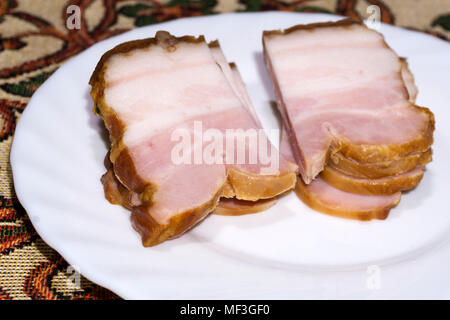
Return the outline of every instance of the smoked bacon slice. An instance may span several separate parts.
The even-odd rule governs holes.
[[[262,200],[253,201],[239,200],[235,198],[221,198],[213,213],[218,215],[237,216],[256,213],[266,210],[271,207],[277,202],[277,198],[261,199]],[[105,159],[105,166],[107,166],[107,172],[102,176],[101,181],[103,185],[105,197],[111,204],[120,205],[132,211],[134,198],[135,195],[122,185],[115,175],[108,156]]]
[[[188,36],[177,38],[166,32],[158,32],[154,38],[133,41],[121,44],[103,55],[90,80],[92,97],[95,104],[94,110],[104,121],[109,132],[111,143],[110,158],[115,176],[132,196],[131,219],[134,227],[141,234],[143,246],[151,246],[184,233],[214,210],[221,196],[235,197],[241,200],[255,200],[271,198],[292,188],[295,184],[296,176],[289,164],[281,157],[277,158],[279,163],[274,167],[258,158],[256,163],[239,163],[236,159],[238,151],[244,151],[247,156],[255,145],[234,148],[216,156],[223,161],[208,163],[203,159],[196,157],[198,149],[194,146],[187,155],[192,162],[174,162],[173,153],[180,141],[172,138],[175,131],[189,133],[191,138],[198,134],[196,123],[200,122],[203,132],[212,129],[225,135],[226,130],[236,130],[261,129],[247,110],[228,82],[224,74],[213,58],[211,51],[203,37],[196,38]],[[258,146],[265,144],[271,153],[273,148],[266,138]]]
[[[322,179],[332,186],[346,192],[367,195],[383,195],[396,193],[400,191],[410,190],[417,186],[420,182],[424,174],[424,166],[419,166],[412,170],[404,173],[375,179],[356,178],[345,174],[336,169],[326,166],[320,175]]]
[[[245,85],[235,63],[228,63],[219,45],[218,41],[214,41],[209,44],[215,60],[220,66],[230,84],[237,95],[252,114],[255,119],[257,119],[256,113],[247,92]],[[122,185],[115,175],[108,154],[105,158],[104,162],[107,172],[102,176],[101,180],[103,185],[105,197],[111,204],[121,205],[128,209],[132,209],[132,203],[137,196]],[[271,207],[277,202],[277,198],[264,199],[253,201],[239,200],[235,198],[228,198],[222,197],[219,202],[213,213],[218,215],[237,216],[256,213],[266,210]]]
[[[434,118],[430,110],[417,106],[411,102],[407,87],[411,82],[405,82],[402,77],[408,77],[408,71],[404,67],[404,60],[400,59],[386,43],[382,35],[368,28],[358,20],[347,19],[336,22],[298,25],[282,31],[265,31],[263,35],[264,54],[267,67],[275,88],[276,97],[301,175],[305,183],[309,184],[324,168],[330,155],[338,153],[347,159],[363,163],[395,161],[411,154],[426,152],[433,142]]]
[[[300,199],[312,209],[338,217],[368,221],[366,220],[378,219],[382,220],[387,218],[390,209],[399,203],[401,196],[401,192],[388,195],[363,195],[345,192],[334,187],[324,181],[321,177],[317,177],[314,181],[307,185],[303,181],[302,179],[298,179],[295,191]]]
[[[320,175],[309,184],[305,184],[302,179],[297,179],[295,191],[298,197],[307,205],[311,208],[317,211],[342,218],[362,220],[381,219],[386,219],[389,213],[390,209],[399,203],[401,196],[401,192],[393,192],[390,194],[369,195],[367,189],[362,188],[366,185],[362,183],[356,185],[348,184],[342,184],[348,190],[342,190],[325,181]],[[280,145],[280,152],[287,159],[293,159],[294,157],[287,133],[283,126],[282,131]],[[361,191],[367,191],[361,194],[353,191]],[[389,186],[384,187],[389,189]]]

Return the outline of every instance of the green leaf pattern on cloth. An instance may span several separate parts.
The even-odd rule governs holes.
[[[438,17],[433,21],[431,25],[434,27],[435,26],[440,26],[446,30],[450,31],[450,14],[446,14]]]

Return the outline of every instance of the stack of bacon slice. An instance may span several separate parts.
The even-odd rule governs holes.
[[[224,61],[217,61],[217,52],[221,53],[217,44],[208,46],[203,37],[174,37],[166,32],[158,32],[154,38],[123,43],[103,55],[90,80],[92,88],[91,95],[95,103],[95,111],[104,121],[110,135],[111,147],[109,155],[110,169],[103,178],[106,198],[114,203],[119,203],[132,210],[131,219],[134,227],[141,234],[143,246],[151,246],[182,234],[204,218],[215,209],[221,197],[249,201],[272,198],[294,187],[296,179],[295,168],[280,156],[276,167],[261,161],[240,163],[236,160],[238,152],[244,152],[248,160],[253,149],[265,145],[269,152],[275,152],[267,138],[258,141],[258,145],[233,146],[216,155],[212,163],[199,158],[210,144],[196,145],[195,137],[201,134],[195,124],[201,123],[203,132],[209,129],[225,138],[228,129],[245,131],[262,129],[244,100],[242,86],[237,84],[235,72]],[[174,161],[174,151],[180,142],[173,139],[174,132],[182,132],[195,139],[187,159],[193,159],[192,163]],[[236,201],[235,206],[242,205]],[[229,209],[233,204],[227,203]]]
[[[431,162],[431,146],[433,141],[434,115],[426,108],[416,106],[414,102],[417,92],[413,78],[404,59],[399,58],[376,31],[369,29],[358,20],[347,19],[332,23],[323,23],[295,26],[283,31],[266,31],[263,35],[264,54],[267,68],[274,84],[278,104],[286,132],[283,133],[282,152],[298,164],[301,177],[298,181],[296,190],[301,199],[313,209],[334,215],[364,220],[387,218],[390,209],[400,201],[401,191],[414,188],[422,178],[426,163]]]

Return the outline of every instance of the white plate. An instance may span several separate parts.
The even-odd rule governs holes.
[[[152,248],[143,248],[137,234],[130,225],[128,211],[118,206],[112,206],[104,198],[100,177],[104,172],[103,159],[107,151],[102,123],[93,115],[88,80],[101,54],[123,41],[153,36],[157,30],[167,30],[177,35],[204,34],[208,40],[219,39],[228,59],[237,63],[265,128],[277,128],[277,121],[268,102],[273,99],[271,86],[262,63],[261,32],[266,29],[283,28],[297,24],[340,19],[336,16],[269,12],[250,14],[232,14],[184,19],[137,29],[97,44],[63,65],[35,93],[18,123],[11,156],[16,192],[41,237],[87,278],[127,298],[393,298],[450,297],[450,246],[442,245],[449,238],[450,216],[448,201],[450,196],[449,171],[450,157],[449,104],[450,44],[424,34],[383,25],[380,30],[397,53],[408,58],[420,92],[417,103],[431,108],[437,119],[434,149],[434,157],[419,188],[404,195],[400,204],[385,221],[360,222],[335,218],[310,210],[292,194],[264,213],[238,217],[212,216],[181,238],[164,243]]]

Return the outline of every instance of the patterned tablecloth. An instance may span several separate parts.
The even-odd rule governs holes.
[[[90,282],[82,277],[78,278],[71,267],[52,249],[44,243],[33,228],[26,213],[15,196],[9,157],[16,123],[33,93],[62,63],[95,43],[111,36],[137,27],[183,17],[216,14],[226,12],[278,10],[300,12],[323,12],[355,17],[368,18],[372,13],[367,6],[374,5],[379,6],[381,21],[399,26],[423,31],[446,40],[450,40],[450,0],[288,0],[282,1],[268,0],[53,0],[0,0],[0,299],[102,299],[117,298],[113,293]],[[81,13],[80,30],[68,30],[67,24],[74,26],[75,20],[70,20],[74,11],[66,11],[69,5],[78,5]]]

